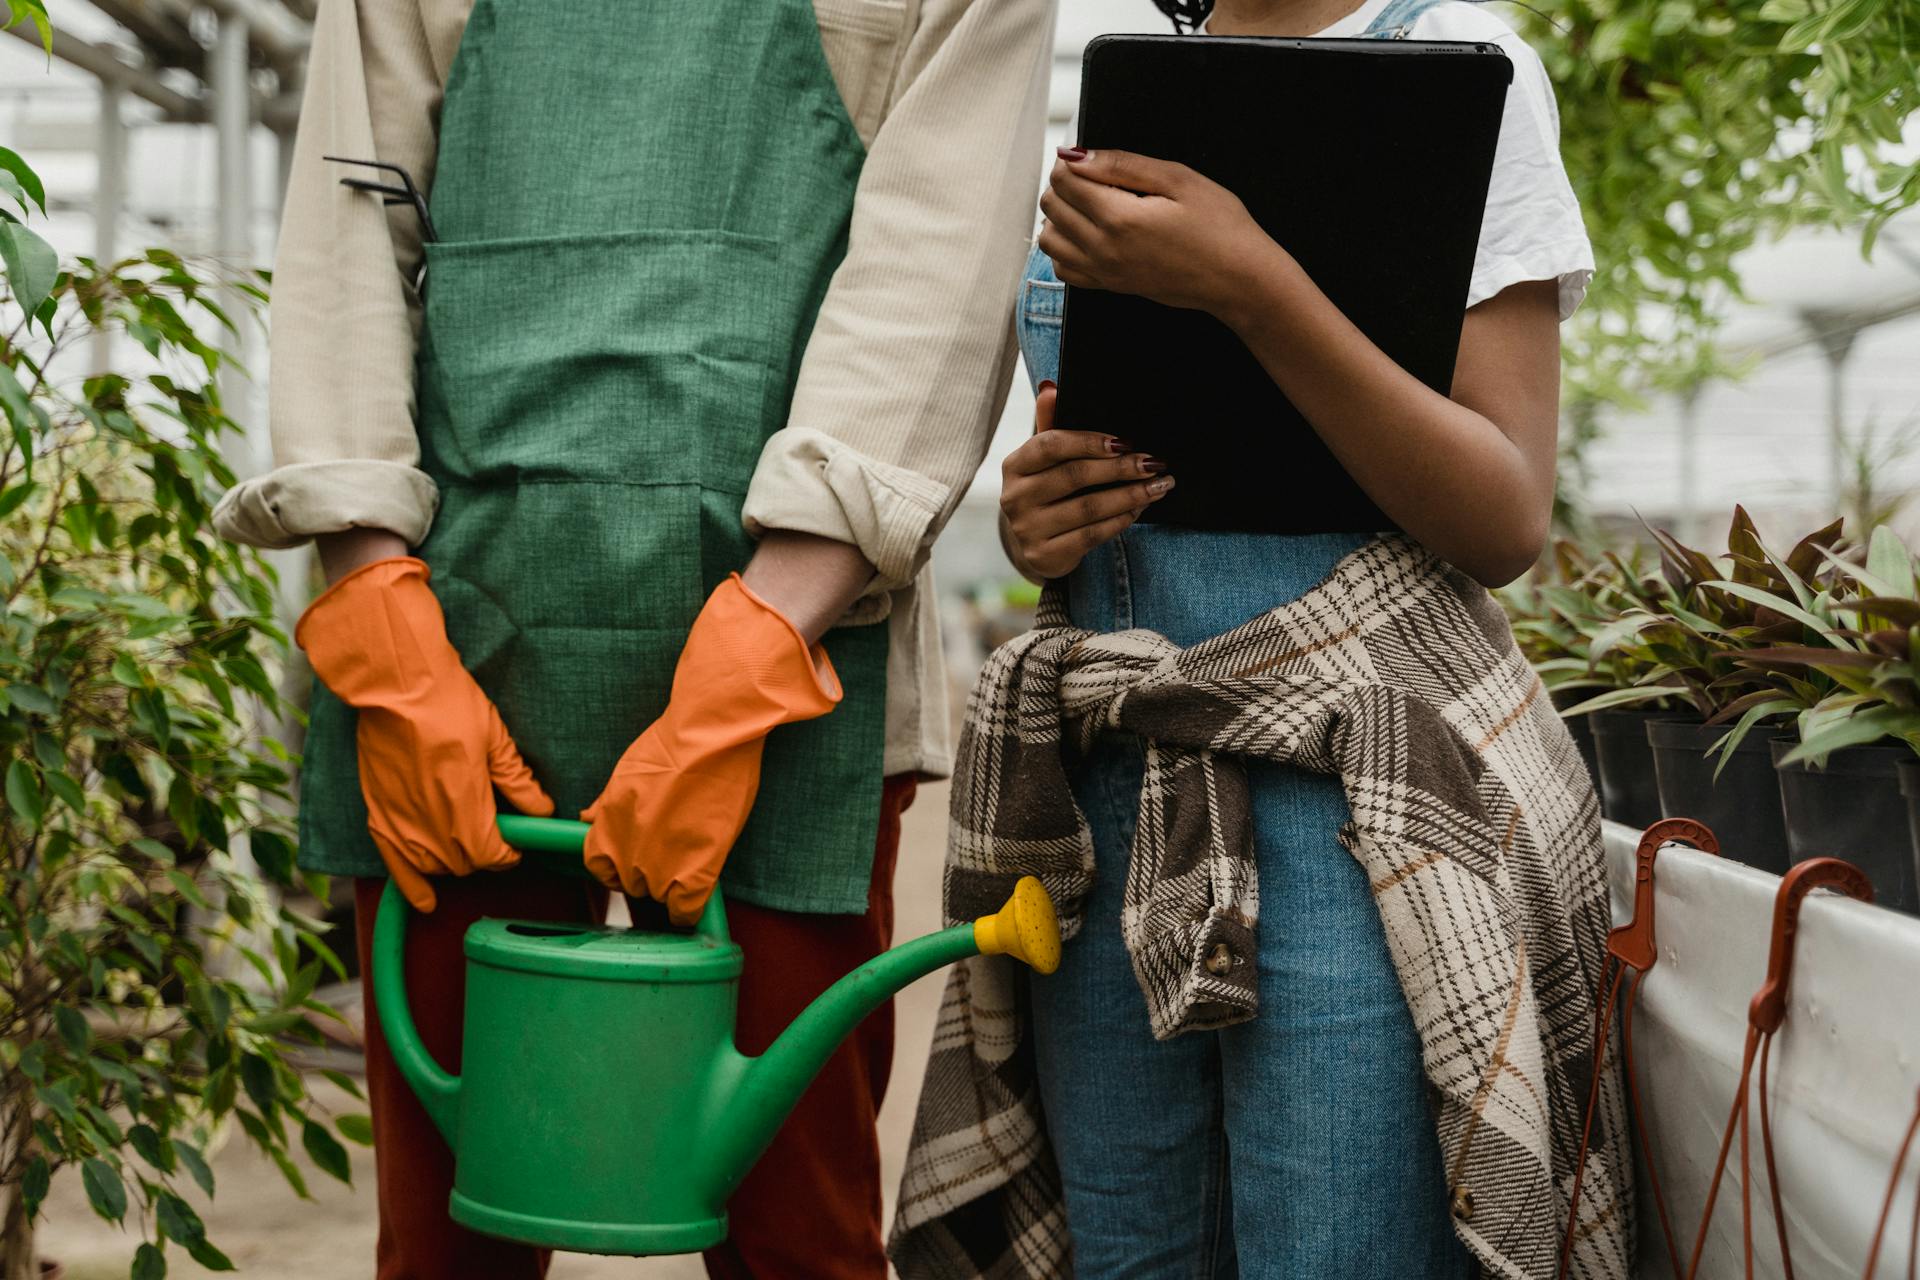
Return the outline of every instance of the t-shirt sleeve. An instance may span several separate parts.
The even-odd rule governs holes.
[[[1561,320],[1570,317],[1582,302],[1595,269],[1591,246],[1559,152],[1559,114],[1548,76],[1537,54],[1499,18],[1476,6],[1449,3],[1428,10],[1416,33],[1420,39],[1468,39],[1496,41],[1513,62],[1514,78],[1509,88],[1467,306],[1472,306],[1519,282],[1556,280]]]

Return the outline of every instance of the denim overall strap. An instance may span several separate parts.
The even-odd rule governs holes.
[[[1362,33],[1359,38],[1404,40],[1412,37],[1413,28],[1423,13],[1439,4],[1449,3],[1451,0],[1393,0]]]

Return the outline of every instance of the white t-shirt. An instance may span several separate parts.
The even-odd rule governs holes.
[[[1419,16],[1410,35],[1412,39],[1474,41],[1497,44],[1513,62],[1514,78],[1509,88],[1467,305],[1472,306],[1521,281],[1557,280],[1561,320],[1571,316],[1584,297],[1594,269],[1591,246],[1559,153],[1559,116],[1551,85],[1539,57],[1501,17],[1483,5],[1461,1],[1432,6]],[[1391,0],[1366,0],[1356,11],[1316,34],[1321,37],[1357,37],[1377,18]]]

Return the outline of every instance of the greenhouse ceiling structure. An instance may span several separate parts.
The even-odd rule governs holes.
[[[162,122],[205,125],[217,136],[218,171],[213,203],[221,219],[217,239],[221,255],[243,260],[250,252],[246,222],[250,185],[248,138],[253,126],[264,126],[279,139],[282,173],[290,154],[317,0],[90,0],[90,4],[57,6],[52,58],[91,74],[99,82],[98,177],[94,198],[97,257],[113,257],[115,234],[127,197],[128,98],[148,105]],[[9,27],[9,34],[39,51],[41,39],[31,22]]]

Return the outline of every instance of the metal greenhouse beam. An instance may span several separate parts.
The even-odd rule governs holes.
[[[295,18],[281,5],[261,3],[257,0],[207,0],[207,5],[224,23],[237,20],[245,26],[250,47],[259,52],[269,65],[283,72],[303,65],[310,42],[311,27]],[[172,0],[184,10],[190,7],[179,0]]]
[[[207,52],[192,36],[184,13],[170,13],[144,0],[91,0],[96,9],[132,34],[156,67],[178,67],[199,78],[204,78]]]
[[[125,63],[109,46],[95,44],[55,28],[52,55],[99,78],[120,84],[129,93],[158,107],[169,120],[190,123],[205,123],[208,117],[204,103],[169,88],[148,70]],[[27,23],[6,28],[8,33],[38,49],[42,48],[39,37]]]
[[[55,29],[53,56],[102,80],[120,84],[126,92],[159,108],[163,119],[172,123],[206,124],[212,121],[207,100],[178,92],[165,84],[149,69],[125,62],[112,47],[87,41]],[[297,91],[271,97],[254,91],[252,95],[257,121],[277,134],[290,135],[296,126],[300,106]],[[40,39],[25,23],[4,30],[40,51]]]

